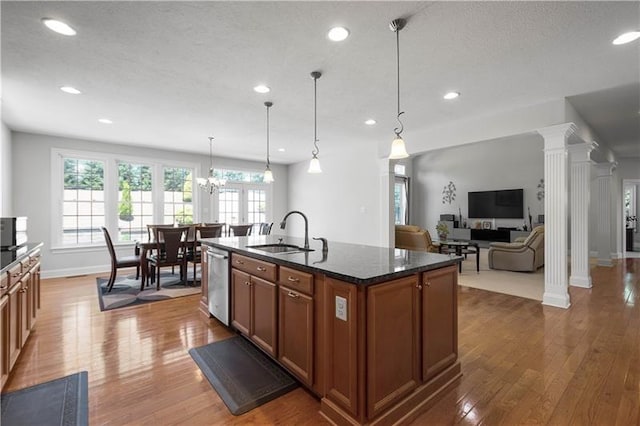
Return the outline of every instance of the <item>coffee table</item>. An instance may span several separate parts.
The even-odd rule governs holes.
[[[446,240],[444,241],[439,241],[439,245],[438,247],[439,253],[454,253],[458,256],[465,256],[471,254],[475,254],[476,258],[476,269],[479,274],[479,260],[480,248],[477,242],[473,241],[458,240],[452,241]],[[459,272],[461,272],[462,266],[462,261],[459,264]]]

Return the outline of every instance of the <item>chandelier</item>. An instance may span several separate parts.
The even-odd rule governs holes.
[[[210,147],[210,153],[209,157],[210,161],[210,166],[208,176],[207,178],[197,178],[197,182],[200,188],[204,189],[211,195],[213,194],[226,184],[226,180],[222,179],[219,179],[214,176],[213,162],[212,149],[213,137],[209,137]]]

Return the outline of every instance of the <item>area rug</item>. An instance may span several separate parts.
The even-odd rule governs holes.
[[[191,280],[186,285],[180,282],[180,278],[178,273],[173,274],[169,271],[165,272],[161,272],[160,282],[162,287],[158,291],[156,283],[150,284],[146,287],[144,291],[140,291],[140,279],[135,280],[135,275],[122,276],[118,276],[111,291],[107,293],[108,278],[97,278],[97,285],[99,301],[101,311],[111,310],[117,308],[126,307],[164,300],[185,296],[197,294],[201,292],[199,278],[194,284]]]
[[[535,272],[516,272],[490,269],[488,265],[488,248],[481,248],[480,257],[480,273],[476,272],[475,256],[469,256],[462,264],[462,271],[459,275],[458,280],[458,285],[469,287],[521,297],[541,301],[544,293],[544,267],[539,269]]]
[[[5,425],[32,425],[45,426],[49,425],[66,426],[77,425],[81,426],[88,425],[88,373],[85,371],[1,395],[1,405],[0,424]]]
[[[236,336],[228,339],[189,350],[191,356],[217,392],[232,414],[239,415],[270,401],[292,390],[298,386],[297,382],[285,371],[266,355],[242,337]]]

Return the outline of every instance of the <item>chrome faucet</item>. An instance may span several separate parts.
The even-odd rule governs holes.
[[[287,213],[283,219],[280,223],[280,227],[281,229],[285,229],[286,225],[286,221],[288,217],[292,214],[296,213],[302,216],[304,220],[305,224],[305,236],[304,249],[309,250],[308,224],[308,220],[305,214],[299,211],[294,210]]]

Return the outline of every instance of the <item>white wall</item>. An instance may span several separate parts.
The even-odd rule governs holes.
[[[11,132],[4,122],[1,123],[0,146],[0,216],[5,217],[12,217],[12,193],[11,189],[12,185],[12,147]]]
[[[208,155],[199,155],[137,147],[42,135],[13,132],[13,183],[11,191],[14,195],[13,214],[17,216],[27,216],[29,240],[33,242],[40,241],[44,242],[42,266],[44,276],[60,276],[84,273],[101,272],[109,269],[109,256],[105,247],[82,250],[65,250],[52,252],[50,248],[51,232],[51,200],[50,193],[51,161],[51,149],[56,148],[96,152],[196,163],[200,164],[200,172],[202,176],[206,175],[209,165]],[[276,180],[273,185],[273,217],[276,221],[286,213],[287,199],[287,166],[271,164]],[[262,170],[265,164],[225,158],[214,158],[214,167],[249,170]],[[209,202],[208,195],[201,191],[199,195],[201,200],[199,214],[201,219],[210,220]],[[121,254],[131,254],[131,247],[122,247]]]
[[[344,151],[337,155],[320,157],[323,173],[315,175],[307,173],[308,161],[289,165],[289,210],[300,210],[309,217],[309,236],[322,237],[335,241],[371,245],[380,245],[380,161],[376,156],[377,149],[375,144],[351,144],[344,142]],[[298,217],[291,217],[287,223],[287,235],[304,236],[303,221]]]
[[[434,151],[417,156],[413,161],[413,197],[412,222],[428,230],[433,235],[437,235],[435,228],[441,214],[458,214],[459,207],[468,227],[474,227],[474,221],[468,219],[468,192],[473,191],[512,189],[524,188],[524,214],[528,227],[527,207],[529,207],[535,224],[538,214],[544,214],[544,202],[537,199],[538,185],[544,174],[543,139],[538,135],[523,135],[517,137],[481,142]],[[442,202],[442,188],[451,181],[456,185],[456,199],[450,204]],[[523,226],[523,219],[495,219],[495,226],[518,227]]]

